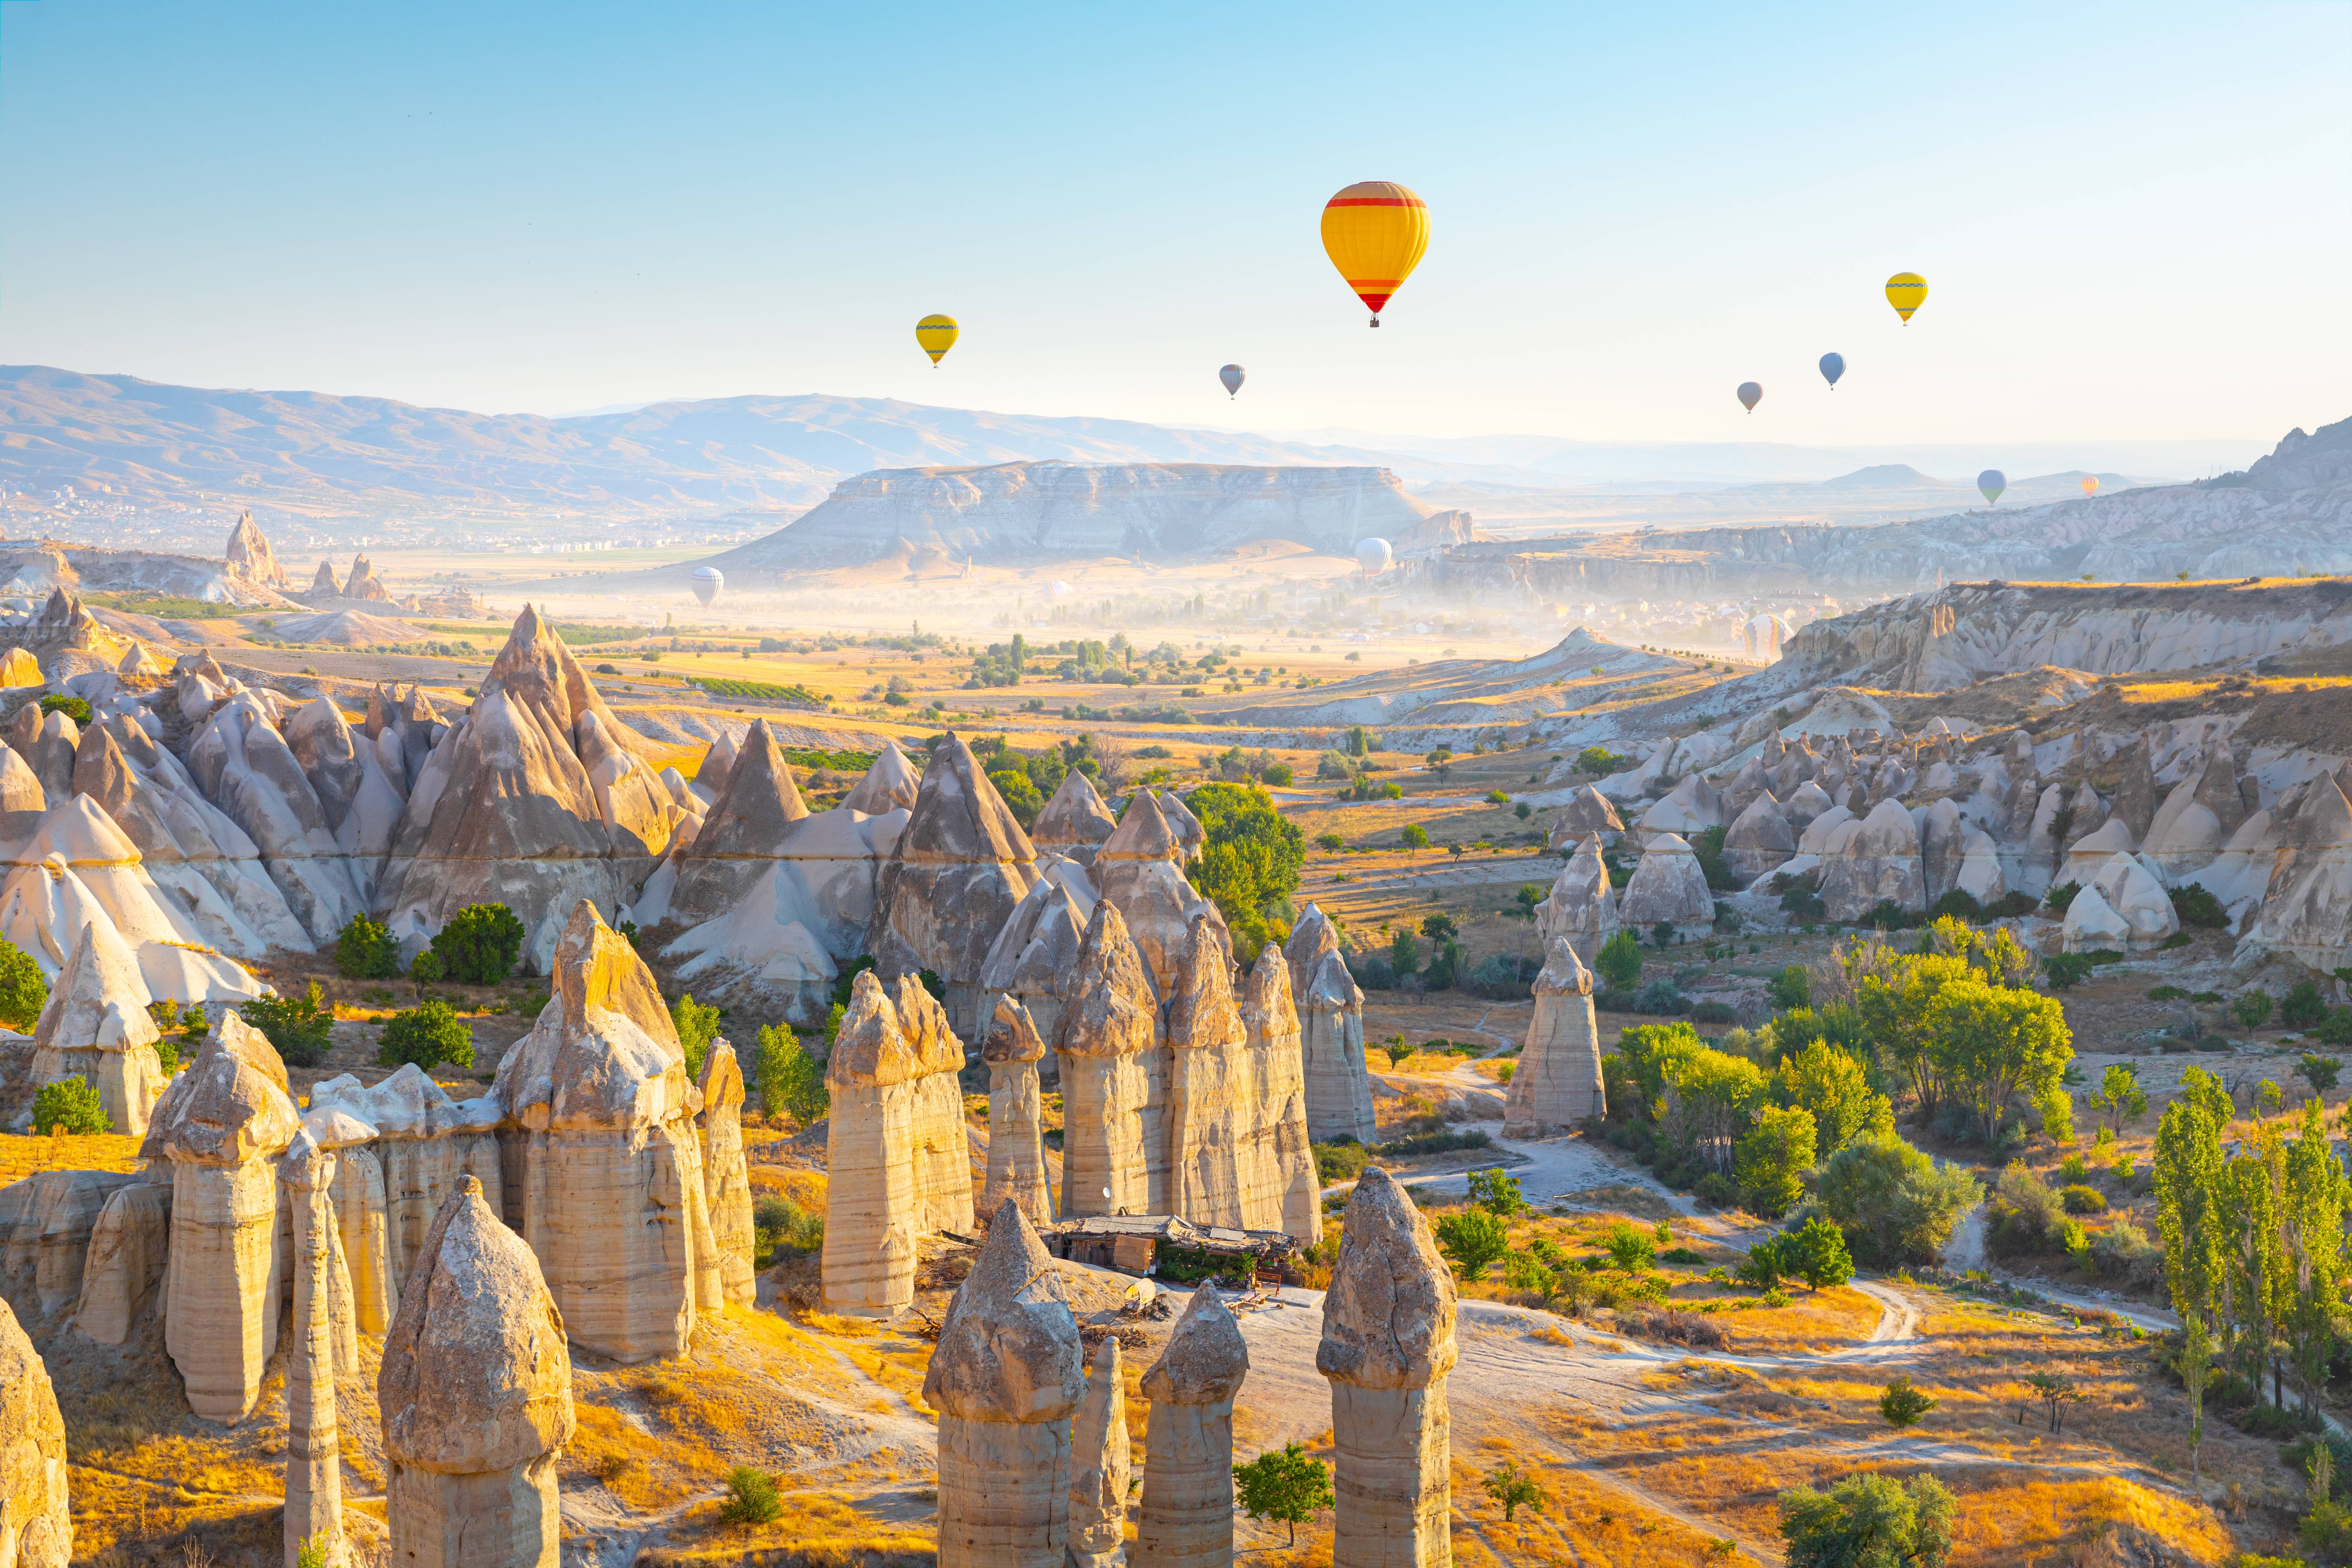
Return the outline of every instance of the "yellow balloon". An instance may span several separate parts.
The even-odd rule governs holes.
[[[1374,181],[1353,184],[1330,198],[1322,213],[1321,237],[1328,257],[1348,285],[1372,311],[1371,326],[1379,326],[1379,312],[1413,270],[1427,248],[1430,221],[1424,202],[1412,190],[1393,183]]]
[[[943,356],[957,341],[959,334],[958,322],[950,316],[935,313],[923,318],[917,323],[916,333],[919,343],[929,355],[936,368]]]
[[[2101,482],[2096,476],[2086,475],[2079,483],[2086,498],[2095,495]]]
[[[1917,273],[1903,272],[1890,278],[1885,286],[1885,297],[1906,324],[1927,296],[1927,281]]]

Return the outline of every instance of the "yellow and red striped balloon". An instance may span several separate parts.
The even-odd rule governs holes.
[[[1370,326],[1379,327],[1379,312],[1414,269],[1427,248],[1430,221],[1424,202],[1410,189],[1391,182],[1367,181],[1347,186],[1328,201],[1321,218],[1321,237],[1328,258],[1349,287],[1372,312]]]

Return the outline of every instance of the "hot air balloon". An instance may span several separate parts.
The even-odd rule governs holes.
[[[1424,202],[1410,189],[1390,182],[1370,181],[1356,183],[1337,193],[1327,204],[1321,218],[1321,237],[1328,258],[1349,287],[1371,310],[1370,326],[1380,326],[1379,312],[1415,268],[1428,246],[1429,220]]]
[[[699,603],[706,607],[711,605],[724,587],[724,574],[718,569],[709,566],[695,568],[689,577],[691,590]]]
[[[1737,391],[1738,399],[1750,414],[1759,402],[1764,393],[1759,383],[1747,382],[1740,384]]]
[[[1906,324],[1927,296],[1927,281],[1917,273],[1901,272],[1890,278],[1885,284],[1885,297]]]
[[[1842,354],[1832,352],[1822,356],[1819,363],[1819,368],[1832,391],[1847,367]]]
[[[935,313],[923,318],[917,323],[916,333],[919,343],[930,357],[936,369],[943,356],[958,340],[959,327],[955,320],[948,315]]]
[[[1228,363],[1221,368],[1219,374],[1220,381],[1231,396],[1236,395],[1239,389],[1245,380],[1245,370],[1238,363]]]
[[[2085,475],[2081,483],[2081,487],[2086,498],[2094,496],[2099,488],[2100,482],[2096,475]]]
[[[1978,475],[1978,486],[1989,503],[1997,503],[2000,497],[2006,488],[2005,473],[1996,468],[1988,468]]]
[[[1359,542],[1355,548],[1356,558],[1367,576],[1376,576],[1389,568],[1392,559],[1392,550],[1388,541],[1378,538],[1368,538]]]

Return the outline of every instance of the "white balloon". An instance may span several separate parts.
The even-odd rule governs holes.
[[[695,568],[690,574],[689,580],[692,592],[699,603],[706,606],[713,603],[724,586],[724,575],[719,570],[708,566]]]
[[[1388,569],[1393,559],[1391,546],[1387,540],[1376,538],[1369,538],[1359,542],[1355,548],[1356,559],[1368,575],[1377,575]]]

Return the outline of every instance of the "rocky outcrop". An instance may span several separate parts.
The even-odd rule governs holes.
[[[129,1337],[132,1324],[156,1307],[166,1268],[170,1237],[173,1183],[169,1179],[130,1183],[110,1192],[91,1231],[85,1251],[81,1287],[75,1311],[75,1328],[99,1344],[121,1345]]]
[[[1918,834],[1910,813],[1896,800],[1877,803],[1852,834],[1845,835],[1835,852],[1823,855],[1822,897],[1830,920],[1846,921],[1856,921],[1884,901],[1905,913],[1921,913],[1927,907],[1925,873]]]
[[[293,710],[283,727],[289,749],[312,785],[326,826],[349,861],[352,878],[364,898],[373,899],[384,858],[389,854],[405,805],[406,780],[400,760],[387,759],[381,746],[348,723],[337,703],[323,696]]]
[[[1160,1119],[1167,1146],[1146,1163],[1164,1171],[1160,1189],[1150,1197],[1150,1212],[1180,1215],[1195,1224],[1252,1229],[1254,1216],[1270,1228],[1279,1221],[1282,1192],[1272,1152],[1271,1128],[1260,1122],[1264,1104],[1230,984],[1232,962],[1220,933],[1203,919],[1193,922],[1177,964],[1169,1005],[1168,1037],[1173,1056],[1164,1116]]]
[[[1252,1063],[1268,1186],[1277,1201],[1263,1209],[1253,1209],[1252,1227],[1284,1230],[1306,1248],[1321,1240],[1320,1182],[1307,1128],[1302,1028],[1292,997],[1288,965],[1279,949],[1268,942],[1244,979],[1237,1004]]]
[[[1604,843],[1612,842],[1624,835],[1624,825],[1612,802],[1589,783],[1577,788],[1567,802],[1558,808],[1548,836],[1549,847],[1555,853],[1566,852],[1598,834]]]
[[[1542,904],[1535,910],[1539,940],[1548,943],[1555,938],[1565,938],[1587,963],[1593,962],[1600,949],[1621,927],[1617,898],[1613,891],[1600,837],[1596,833],[1579,845]]]
[[[891,994],[899,1026],[918,1059],[910,1150],[915,1164],[915,1217],[919,1233],[946,1230],[969,1235],[975,1224],[971,1179],[970,1138],[964,1120],[960,1073],[965,1063],[964,1047],[950,1027],[945,1010],[915,976],[903,975],[884,988]]]
[[[942,1568],[1062,1568],[1068,1545],[1073,1413],[1086,1391],[1078,1330],[1053,1260],[1018,1205],[1007,1202],[992,1215],[978,1259],[949,1305],[925,1377],[921,1397],[938,1415],[939,1559]]]
[[[1385,1170],[1367,1168],[1346,1208],[1339,1252],[1327,1294],[1316,1368],[1331,1383],[1337,1530],[1332,1559],[1337,1568],[1426,1568],[1449,1563],[1450,1445],[1445,1379],[1456,1361],[1454,1285],[1423,1215]]]
[[[822,1263],[825,1310],[839,1315],[889,1319],[905,1311],[912,1303],[919,1207],[914,1147],[917,1082],[924,1069],[916,1047],[900,1026],[896,1007],[870,969],[858,974],[826,1066],[829,1110],[827,1212]]]
[[[1120,1342],[1116,1335],[1107,1336],[1096,1352],[1087,1384],[1085,1401],[1074,1421],[1069,1499],[1066,1568],[1123,1568],[1126,1559],[1124,1532],[1131,1472],[1130,1439],[1127,1425]]]
[[[554,952],[554,994],[532,1027],[502,1058],[491,1096],[505,1113],[500,1133],[506,1209],[532,1249],[572,1340],[615,1361],[638,1362],[683,1352],[698,1310],[716,1310],[723,1302],[722,1268],[710,1223],[695,1119],[701,1099],[685,1072],[683,1050],[651,974],[635,951],[585,900],[576,906]]]
[[[1101,897],[1117,905],[1137,946],[1142,952],[1158,995],[1171,994],[1180,954],[1195,917],[1214,909],[1191,885],[1182,873],[1183,840],[1178,825],[1168,816],[1161,797],[1148,790],[1137,791],[1115,832],[1096,851],[1091,878]]]
[[[575,1429],[566,1325],[530,1248],[500,1222],[477,1184],[467,1180],[436,1215],[386,1339],[377,1385],[386,1460],[391,1560],[420,1568],[557,1568],[561,1532],[556,1460]]]
[[[1725,858],[1732,872],[1748,883],[1771,873],[1795,857],[1797,834],[1779,801],[1769,791],[1759,794],[1748,803],[1729,827],[1724,840]]]
[[[1363,1039],[1361,994],[1341,957],[1336,931],[1318,906],[1310,904],[1283,948],[1301,1022],[1307,1125],[1313,1141],[1322,1143],[1347,1137],[1367,1144],[1378,1141]]]
[[[230,531],[225,549],[226,575],[262,587],[282,589],[288,585],[288,578],[267,539],[252,518],[250,511],[243,511]]]
[[[1027,1010],[1013,996],[999,996],[981,1053],[990,1070],[988,1165],[980,1212],[992,1215],[1009,1200],[1038,1226],[1052,1223],[1054,1214],[1042,1140],[1042,1100],[1037,1065],[1045,1054],[1044,1043]]]
[[[874,816],[898,810],[911,811],[920,795],[920,776],[894,739],[886,737],[872,765],[844,800],[844,807]]]
[[[728,1303],[749,1307],[756,1299],[756,1282],[753,1268],[756,1237],[740,1120],[745,1095],[744,1080],[731,1043],[720,1037],[709,1046],[698,1090],[703,1106],[698,1122],[706,1200],[719,1267],[721,1290]]]
[[[1617,905],[1622,924],[1644,932],[1661,922],[1671,927],[1677,941],[1697,940],[1712,931],[1715,917],[1713,895],[1690,844],[1675,833],[1661,833],[1651,838]]]
[[[1054,1043],[1059,1060],[1064,1108],[1063,1189],[1060,1209],[1063,1216],[1150,1213],[1144,1117],[1150,1096],[1148,1057],[1158,1044],[1158,1005],[1140,956],[1118,908],[1105,899],[1097,907],[1081,945]]]
[[[306,596],[312,599],[331,599],[343,597],[341,586],[336,576],[329,560],[321,558]]]
[[[0,1304],[0,1449],[8,1456],[0,1494],[0,1559],[17,1568],[66,1568],[73,1556],[73,1532],[68,1496],[66,1434],[54,1389],[43,1362],[13,1313]]]
[[[213,710],[187,747],[188,771],[212,800],[257,848],[265,868],[313,944],[331,942],[354,914],[365,912],[368,905],[352,873],[351,852],[339,842],[308,774],[278,728],[277,711],[252,691],[236,693]]]
[[[87,1255],[110,1199],[138,1178],[108,1172],[55,1170],[42,1172],[0,1189],[0,1237],[5,1237],[5,1251],[0,1253],[0,1290],[20,1318],[30,1322],[48,1320],[76,1303],[85,1283]]]
[[[877,966],[887,980],[929,969],[945,981],[950,1025],[959,1035],[977,1038],[984,1023],[980,1012],[982,966],[994,939],[1037,877],[1034,849],[965,742],[951,733],[937,750],[924,773],[915,805],[881,872],[867,941]]]
[[[1593,977],[1565,938],[1554,937],[1549,944],[1546,964],[1535,982],[1535,1012],[1506,1097],[1504,1136],[1521,1139],[1548,1137],[1568,1131],[1585,1119],[1605,1114],[1601,1047],[1591,997]]]
[[[346,1358],[338,1355],[338,1336],[349,1341],[352,1331],[349,1282],[343,1272],[331,1195],[335,1156],[299,1133],[280,1168],[291,1211],[294,1284],[293,1343],[286,1372],[289,1420],[283,1525],[286,1568],[297,1568],[307,1546],[331,1567],[345,1561],[336,1384],[339,1371],[359,1371],[355,1343]]]
[[[1029,836],[1035,849],[1059,854],[1084,866],[1091,866],[1097,847],[1112,836],[1118,823],[1095,787],[1092,779],[1080,769],[1071,768],[1040,813]]]
[[[29,1089],[76,1077],[92,1085],[114,1131],[142,1139],[165,1080],[155,1044],[161,1035],[147,1009],[152,1000],[135,959],[109,922],[88,921],[36,1024]]]
[[[2133,855],[2118,854],[2109,858],[2090,882],[2080,889],[2062,925],[2062,940],[2068,952],[2097,946],[2117,946],[2142,951],[2158,948],[2179,929],[2169,894],[2160,879]],[[2094,897],[2095,901],[2077,914],[2074,904]]]
[[[392,602],[393,596],[383,583],[374,575],[368,559],[363,555],[355,555],[351,573],[343,586],[343,597],[354,601]]]
[[[1139,1532],[1133,1560],[1139,1568],[1228,1568],[1234,1559],[1233,1403],[1245,1378],[1250,1358],[1238,1324],[1212,1282],[1194,1293],[1159,1360],[1141,1380],[1141,1390],[1150,1403]]]
[[[1652,805],[1635,825],[1635,837],[1644,843],[1661,834],[1675,834],[1688,839],[1727,822],[1721,798],[1701,773],[1695,772],[1685,776],[1667,795]]]
[[[1024,895],[992,943],[982,966],[982,982],[986,994],[1016,996],[1029,1011],[1042,1038],[1051,1040],[1056,1033],[1064,997],[1076,973],[1076,954],[1098,900],[1084,868],[1056,856],[1040,856],[1038,882]]]

